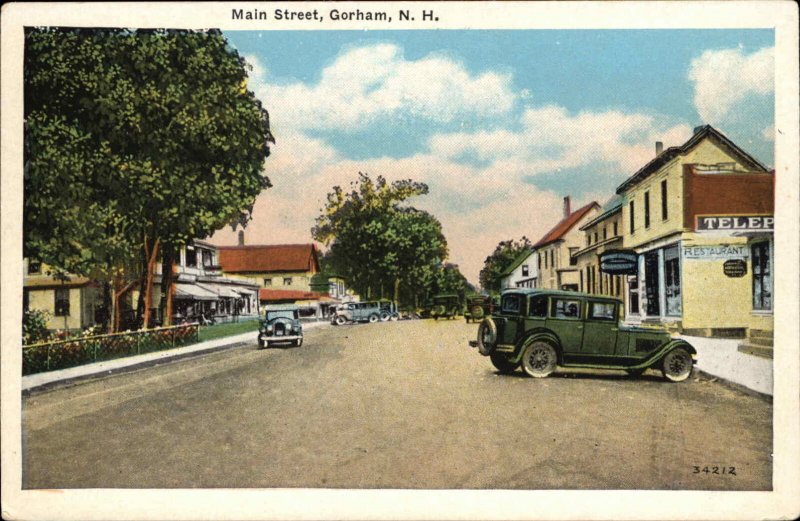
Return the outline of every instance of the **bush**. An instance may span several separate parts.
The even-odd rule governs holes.
[[[47,311],[33,309],[24,311],[22,332],[23,340],[23,344],[27,345],[48,340],[50,335],[46,326],[51,315]]]

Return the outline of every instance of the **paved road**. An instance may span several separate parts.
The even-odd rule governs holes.
[[[466,346],[477,326],[459,321],[426,320],[324,328],[308,331],[302,348],[258,350],[253,345],[32,395],[23,401],[25,488],[150,487],[480,488],[526,489],[579,488],[614,489],[714,489],[767,490],[771,488],[771,403],[698,378],[682,384],[665,384],[655,372],[636,378],[610,373],[561,373],[542,380],[497,374],[488,360]],[[737,475],[702,473],[704,466],[735,467]]]

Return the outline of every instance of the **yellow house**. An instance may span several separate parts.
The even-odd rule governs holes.
[[[624,299],[625,291],[625,277],[621,275],[614,275],[601,272],[599,259],[601,254],[620,249],[622,245],[622,200],[621,196],[615,196],[601,209],[598,215],[579,228],[585,235],[585,241],[583,247],[573,254],[579,274],[579,289],[583,292],[611,296]]]
[[[77,330],[94,325],[101,320],[102,306],[102,289],[99,284],[87,278],[72,275],[64,279],[58,278],[48,275],[49,267],[34,260],[24,259],[23,306],[25,310],[34,309],[49,313],[47,328],[53,330]]]
[[[551,289],[578,290],[580,286],[579,273],[574,254],[581,249],[584,240],[579,228],[596,215],[600,207],[596,202],[592,202],[573,212],[570,207],[570,197],[566,196],[564,200],[564,217],[559,223],[542,237],[533,247],[536,252],[536,265],[538,272],[537,287]]]
[[[753,333],[772,332],[772,245],[774,190],[774,174],[710,125],[696,128],[693,136],[683,145],[664,150],[660,143],[656,143],[656,157],[618,187],[617,192],[622,198],[623,247],[638,254],[637,274],[628,278],[627,320],[640,323],[656,322],[688,334],[741,337]]]

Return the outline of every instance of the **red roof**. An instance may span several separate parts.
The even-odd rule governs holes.
[[[233,273],[255,273],[309,271],[318,272],[319,267],[316,247],[312,244],[289,244],[285,245],[219,246],[219,264],[224,272]]]
[[[318,300],[329,295],[327,293],[298,290],[285,290],[262,288],[259,291],[259,301],[286,301],[309,300]]]
[[[593,201],[577,210],[562,220],[553,228],[540,239],[537,243],[533,245],[533,248],[539,248],[552,243],[560,239],[585,216],[588,212],[594,208],[600,208],[599,204]]]

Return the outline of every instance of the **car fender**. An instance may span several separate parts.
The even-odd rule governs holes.
[[[626,367],[626,369],[645,369],[656,365],[664,356],[675,348],[682,347],[686,349],[692,356],[693,363],[696,363],[696,357],[697,353],[696,349],[683,339],[672,339],[665,343],[654,353],[644,361],[634,366]]]
[[[516,363],[520,361],[525,346],[533,342],[542,340],[552,345],[556,349],[559,364],[562,363],[561,345],[557,335],[550,330],[545,328],[536,328],[526,333],[526,334],[518,343],[513,356],[510,360]]]

